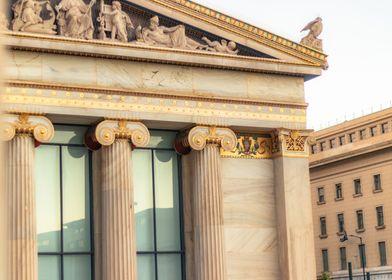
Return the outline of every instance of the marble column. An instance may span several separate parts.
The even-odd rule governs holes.
[[[101,238],[99,246],[101,255],[99,257],[102,269],[100,279],[105,280],[137,280],[135,224],[134,219],[132,161],[132,146],[144,146],[148,144],[150,136],[148,130],[142,123],[125,121],[106,120],[97,125],[94,132],[94,141],[103,147],[100,152],[101,162],[101,175],[100,198],[101,209],[100,214]],[[93,147],[97,148],[97,145],[89,145]]]
[[[273,142],[276,204],[278,239],[278,251],[280,271],[280,279],[295,280],[311,280],[316,279],[316,269],[313,226],[308,159],[309,151],[308,139],[309,131],[295,131],[282,129],[274,132]]]
[[[54,134],[54,128],[50,121],[46,118],[41,116],[15,115],[3,115],[1,122],[1,137],[3,141],[8,141],[6,149],[7,166],[6,175],[6,186],[8,197],[8,225],[9,257],[8,265],[10,280],[34,280],[38,279],[38,264],[36,226],[36,206],[34,172],[34,149],[36,144],[40,142],[47,142],[51,140]]]
[[[176,145],[177,150],[187,151],[187,147],[192,148],[193,160],[192,205],[194,244],[194,279],[199,280],[222,280],[226,279],[225,252],[223,218],[223,197],[222,188],[221,169],[220,148],[227,150],[232,150],[235,148],[237,141],[236,135],[230,129],[224,128],[209,127],[197,126],[189,131],[186,137],[179,141],[183,145]]]

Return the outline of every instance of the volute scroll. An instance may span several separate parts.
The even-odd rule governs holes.
[[[54,136],[54,129],[53,125],[49,119],[43,116],[31,116],[27,114],[6,114],[1,116],[0,125],[0,140],[5,141],[9,141],[13,139],[16,134],[23,134],[32,135],[37,142],[42,143],[46,143],[51,141]]]
[[[130,140],[135,147],[143,147],[148,145],[150,138],[150,134],[148,129],[145,125],[140,122],[135,122],[124,120],[105,120],[98,124],[95,129],[94,134],[94,140],[103,146],[109,146],[113,144],[116,139],[126,139]]]

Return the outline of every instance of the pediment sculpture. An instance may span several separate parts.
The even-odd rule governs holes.
[[[136,35],[138,43],[145,44],[151,46],[165,47],[169,48],[188,49],[193,50],[202,49],[206,46],[186,36],[185,31],[185,25],[179,25],[172,27],[166,27],[159,24],[159,19],[156,15],[149,20],[149,26],[142,28],[140,25],[136,30]]]
[[[134,27],[130,18],[128,14],[122,11],[122,7],[120,1],[113,1],[111,6],[109,5],[104,5],[103,1],[101,1],[101,10],[100,14],[98,18],[98,22],[100,22],[99,39],[104,40],[106,39],[106,35],[105,31],[109,31],[111,34],[111,40],[117,40],[124,43],[128,42],[129,38],[129,33]]]
[[[206,47],[206,50],[214,52],[222,53],[233,54],[233,55],[238,54],[239,50],[237,49],[236,51],[236,43],[232,41],[228,42],[226,40],[222,39],[221,42],[215,41],[210,41],[208,38],[204,37],[201,39],[206,42],[208,45],[208,47]]]
[[[309,31],[307,35],[302,39],[300,43],[306,46],[322,51],[323,47],[322,44],[322,40],[317,37],[322,33],[323,29],[323,25],[322,20],[319,16],[316,19],[308,23],[301,31],[301,32],[305,31]]]
[[[0,31],[8,31],[9,29],[9,23],[7,18],[4,13],[0,12]]]
[[[12,31],[22,31],[35,33],[50,34],[56,34],[55,17],[55,13],[53,9],[48,0],[43,1],[33,0],[19,0],[13,4],[12,9],[14,13],[14,18],[12,22]],[[49,12],[48,18],[44,19],[40,16],[44,8]]]
[[[91,10],[92,6],[95,4],[96,0],[91,0],[89,4],[85,4],[83,0],[61,0],[59,4],[55,7],[57,12],[57,23],[59,27],[59,35],[69,37],[80,39],[93,39],[94,27],[92,19]]]

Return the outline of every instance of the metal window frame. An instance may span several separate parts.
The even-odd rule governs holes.
[[[347,260],[347,251],[346,247],[341,247],[339,248],[340,260],[340,266],[341,270],[347,270],[348,265]],[[344,254],[341,253],[345,252],[344,253]],[[344,255],[344,259],[343,257]]]
[[[63,247],[63,192],[62,159],[62,147],[82,147],[88,149],[82,144],[47,143],[41,145],[44,146],[58,146],[59,150],[60,162],[59,166],[60,172],[60,221],[61,225],[60,234],[60,252],[38,252],[38,256],[60,256],[60,280],[64,280],[64,256],[71,255],[87,255],[91,256],[91,280],[95,279],[94,232],[94,210],[93,200],[92,161],[92,151],[88,151],[89,185],[90,221],[90,251],[80,252],[64,252]],[[185,251],[183,202],[182,169],[182,159],[181,155],[177,154],[178,181],[179,222],[180,222],[180,251],[157,251],[157,240],[155,188],[155,182],[154,151],[175,151],[174,148],[159,148],[146,147],[137,149],[151,150],[152,164],[153,209],[154,239],[154,251],[137,251],[137,255],[153,255],[154,257],[155,280],[159,280],[158,269],[158,255],[176,254],[181,256],[181,279],[186,280]],[[61,123],[57,123],[53,125],[71,126],[80,127],[80,126],[88,128],[88,125],[71,124]],[[170,131],[177,132],[172,130],[152,129],[154,131]]]
[[[79,256],[77,255],[90,256],[91,258],[91,265],[90,270],[91,276],[91,280],[95,279],[95,271],[94,248],[94,217],[93,208],[94,210],[93,202],[92,167],[92,152],[86,148],[86,146],[82,144],[75,144],[53,143],[44,143],[40,146],[55,146],[59,147],[59,175],[60,201],[60,225],[61,223],[60,232],[60,252],[38,252],[38,256],[56,256],[60,257],[60,280],[64,280],[64,256]],[[63,151],[62,153],[63,147],[76,147],[85,148],[88,152],[88,169],[89,185],[89,189],[90,233],[90,251],[70,252],[64,252],[63,212]],[[55,124],[53,125],[76,126],[83,126],[87,128],[88,126],[84,125],[62,124]]]
[[[380,266],[386,266],[388,265],[387,256],[386,242],[384,241],[380,241],[379,243],[378,241],[378,246],[380,261]],[[383,255],[382,252],[381,247],[383,247]],[[383,246],[380,245],[383,244]]]
[[[135,148],[141,150],[147,150],[151,151],[152,176],[153,200],[153,223],[154,251],[137,251],[137,255],[152,255],[154,259],[155,280],[159,280],[158,267],[158,255],[169,255],[167,254],[179,255],[181,258],[181,279],[186,280],[185,255],[184,225],[183,208],[183,203],[182,196],[183,198],[182,187],[182,161],[181,155],[177,154],[178,182],[178,193],[179,211],[180,233],[180,250],[175,251],[162,251],[158,250],[157,245],[157,229],[156,210],[156,206],[155,167],[155,162],[154,155],[156,151],[175,151],[174,148],[161,148],[145,147],[141,148]],[[169,131],[167,130],[151,129],[157,131]]]

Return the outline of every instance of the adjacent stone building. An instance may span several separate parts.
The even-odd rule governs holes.
[[[351,261],[357,279],[363,279],[362,263],[365,263],[366,271],[371,273],[371,279],[392,279],[392,108],[391,108],[333,126],[313,133],[315,143],[311,146],[310,167],[310,173],[312,193],[313,217],[315,228],[315,235],[317,270],[319,274],[324,271],[328,271],[333,279],[348,279],[347,263]],[[344,242],[340,241],[346,231],[349,240]],[[360,250],[363,250],[364,256],[362,261]],[[360,237],[363,241],[363,246],[360,245]]]
[[[326,56],[322,51],[292,41],[219,12],[187,0],[160,0],[98,1],[66,0],[56,1],[17,0],[9,2],[3,40],[8,49],[6,64],[6,90],[1,96],[3,108],[1,135],[9,147],[6,155],[9,220],[10,280],[88,280],[92,279],[113,280],[244,280],[312,280],[316,277],[309,179],[306,110],[304,82],[320,75],[327,66]],[[319,35],[310,33],[311,42],[321,46]]]

